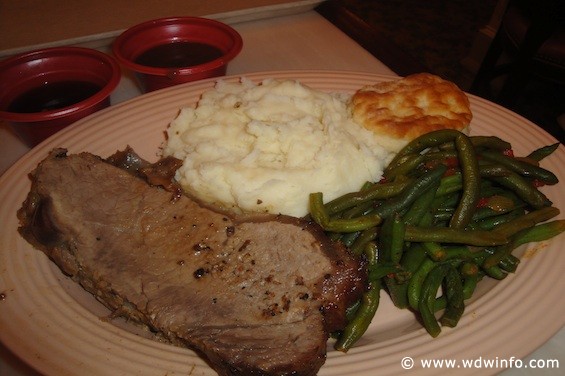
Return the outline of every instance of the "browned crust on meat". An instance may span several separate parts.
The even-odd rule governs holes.
[[[397,80],[379,83],[361,88],[353,96],[350,104],[353,118],[356,122],[379,135],[400,139],[411,140],[421,135],[435,130],[448,129],[464,130],[469,124],[472,118],[469,100],[465,93],[458,88],[455,84],[428,73],[419,73]]]

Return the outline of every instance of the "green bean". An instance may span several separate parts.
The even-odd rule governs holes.
[[[351,233],[367,229],[379,225],[382,220],[380,216],[376,215],[371,215],[350,219],[334,219],[330,220],[329,216],[323,205],[323,194],[318,192],[318,193],[310,193],[310,213],[315,222],[317,222],[325,231]]]
[[[453,228],[464,228],[471,221],[479,199],[480,189],[480,177],[478,164],[474,148],[469,138],[465,135],[461,133],[455,137],[455,142],[458,153],[462,174],[464,184],[462,194],[458,205],[450,221],[449,226]]]
[[[425,251],[414,249],[420,246],[418,242],[417,244],[408,248],[406,252],[403,253],[400,266],[400,271],[397,272],[384,278],[391,299],[396,307],[403,309],[408,307],[408,284],[413,275],[420,265],[426,258]]]
[[[398,220],[394,220],[392,232],[393,240],[390,252],[391,262],[398,264],[400,261],[404,250],[404,246],[405,242],[404,243],[405,225],[399,217]]]
[[[412,243],[408,248],[403,254],[401,259],[400,264],[403,270],[407,271],[413,274],[419,267],[426,258],[426,252],[424,248],[421,243]]]
[[[422,289],[422,296],[418,303],[418,310],[422,319],[422,323],[429,334],[433,337],[437,337],[440,333],[441,329],[435,317],[435,313],[436,295],[438,290],[442,283],[443,279],[447,273],[447,269],[449,265],[445,264],[436,267],[429,273],[425,280],[425,284]]]
[[[389,275],[394,275],[392,274],[403,272],[402,268],[398,264],[394,264],[389,262],[387,263],[380,263],[373,267],[369,268],[369,275],[368,277],[370,281],[378,280]]]
[[[328,223],[330,219],[328,213],[324,207],[323,202],[323,195],[320,191],[316,193],[311,193],[309,196],[309,209],[310,215],[314,221],[323,227]]]
[[[491,151],[483,151],[479,154],[484,158],[497,163],[519,174],[519,175],[534,179],[540,180],[546,184],[553,185],[558,183],[558,178],[550,171],[541,167],[525,162],[515,158],[504,155],[503,154]]]
[[[470,299],[475,290],[479,280],[479,277],[478,272],[477,274],[465,277],[463,283],[463,295],[465,300]]]
[[[418,153],[430,147],[437,146],[449,141],[455,142],[464,182],[462,195],[454,214],[451,218],[450,227],[457,228],[463,228],[470,222],[479,197],[479,190],[480,184],[478,163],[475,154],[475,149],[469,138],[459,131],[448,129],[431,132],[419,137],[408,143],[393,159],[393,163],[408,154],[413,154]]]
[[[526,158],[534,160],[538,162],[552,154],[559,147],[560,143],[559,142],[554,144],[545,146],[537,149],[531,152]]]
[[[377,226],[382,222],[382,218],[377,215],[368,215],[366,216],[360,217],[352,219],[337,220],[333,220],[328,223],[324,227],[326,231],[333,231],[337,232],[350,233],[354,232],[361,231]]]
[[[479,269],[478,265],[473,262],[466,262],[461,265],[460,269],[460,273],[463,278],[469,277],[470,276],[474,276],[478,275],[478,271]]]
[[[518,198],[515,194],[504,188],[487,179],[482,179],[481,184],[481,193],[482,197],[488,197],[496,195],[507,195],[511,194],[513,197]],[[483,166],[480,166],[479,169],[481,173],[481,177],[483,177],[482,170]]]
[[[437,312],[445,309],[447,305],[447,301],[446,297],[442,295],[442,296],[437,297],[435,300],[434,307],[434,311]]]
[[[346,309],[346,318],[347,322],[350,322],[355,316],[358,310],[361,305],[361,299],[359,299],[351,305]]]
[[[419,223],[426,213],[430,211],[434,202],[434,199],[436,195],[436,191],[439,185],[439,182],[434,183],[427,189],[421,193],[420,197],[416,199],[405,214],[402,219],[406,225],[415,225],[419,224]]]
[[[457,191],[462,189],[462,193],[457,206],[451,218],[449,225],[454,228],[463,228],[470,223],[479,198],[480,188],[480,175],[478,162],[475,154],[475,150],[469,138],[460,132],[449,132],[455,143],[461,168],[461,175],[452,175],[454,177],[444,178],[438,190],[437,196]],[[444,137],[447,137],[447,133]]]
[[[455,174],[444,177],[441,181],[436,193],[437,196],[443,196],[452,193],[461,191],[463,187],[463,178],[460,172]],[[457,202],[459,202],[459,195]]]
[[[460,194],[461,193],[457,191],[441,196],[440,197],[439,192],[436,192],[436,196],[432,204],[432,212],[434,209],[449,208],[454,208],[457,204],[459,200]]]
[[[369,214],[373,209],[377,204],[378,206],[380,199],[375,199],[377,200],[363,202],[355,206],[348,208],[342,212],[336,213],[339,214],[336,218],[349,219]]]
[[[445,310],[439,321],[442,325],[450,327],[455,327],[464,313],[464,295],[462,282],[458,272],[451,266],[445,276],[445,283],[444,294],[447,299],[447,305]]]
[[[391,254],[390,256],[393,241],[392,237],[392,233],[393,217],[389,217],[384,219],[381,226],[380,235],[378,240],[379,248],[379,259],[383,262],[391,262]]]
[[[442,209],[438,209],[433,213],[434,223],[443,222],[448,222],[451,218],[453,214],[454,210],[454,208],[440,208]]]
[[[479,220],[476,223],[474,229],[483,230],[491,230],[496,227],[515,219],[525,214],[524,208],[520,207],[509,212]]]
[[[364,191],[368,190],[376,184],[377,183],[369,182],[371,181],[366,181],[362,186],[360,190],[360,191]]]
[[[484,207],[477,208],[473,217],[473,221],[478,221],[495,216],[501,215],[511,210],[511,207],[510,209],[506,207],[499,209],[495,210],[490,207],[486,206],[482,206]],[[488,198],[485,199],[488,200]]]
[[[420,265],[408,283],[407,290],[408,302],[410,307],[415,310],[419,310],[419,305],[422,288],[423,283],[427,276],[430,271],[436,267],[437,263],[433,260],[427,257]]]
[[[472,296],[480,279],[478,268],[477,264],[471,263],[466,263],[461,266],[461,270],[460,274],[463,279],[462,291],[464,300],[470,299]],[[447,300],[446,296],[442,295],[436,299],[434,307],[436,312],[440,310],[445,309],[447,305]],[[472,272],[465,271],[467,270],[472,270]]]
[[[341,240],[343,234],[336,232],[327,232],[328,235],[331,241],[336,242]]]
[[[351,231],[353,232],[349,232],[345,233],[341,232],[340,242],[345,246],[350,249],[352,246],[359,237],[361,233],[361,231]]]
[[[336,342],[334,348],[339,351],[346,352],[351,348],[366,331],[370,324],[379,306],[380,294],[380,279],[375,281],[369,282],[369,290],[363,293],[361,304],[357,311],[355,316],[345,327],[341,335]]]
[[[413,158],[419,154],[420,153],[406,153],[406,154],[390,162],[385,168],[384,172],[386,173],[386,172],[401,166],[402,165],[406,163],[409,163]]]
[[[483,160],[480,160],[479,164],[479,168],[480,176],[484,178],[497,177],[504,177],[510,175],[511,171],[505,167],[497,164],[487,163]]]
[[[510,237],[523,230],[534,226],[539,223],[544,222],[557,216],[561,211],[557,208],[551,206],[532,211],[507,222],[499,225],[494,228],[494,231],[506,237]]]
[[[486,149],[503,150],[511,150],[512,148],[510,143],[499,138],[495,136],[469,136],[470,139],[473,145],[476,149],[482,148]],[[456,148],[453,142],[447,142],[439,146],[439,150],[452,150]]]
[[[488,178],[499,184],[514,191],[519,197],[534,208],[537,209],[552,205],[552,203],[542,192],[537,189],[528,181],[518,174],[510,171],[509,170],[507,176],[490,177]]]
[[[476,251],[474,252],[470,250],[468,246],[464,245],[459,246],[443,246],[444,254],[444,260],[460,259],[465,260],[473,260],[481,257],[484,254],[480,251]]]
[[[432,260],[437,261],[441,261],[445,259],[446,255],[445,251],[441,245],[439,243],[435,242],[422,242],[422,244],[428,255]]]
[[[535,224],[530,227],[526,227],[513,234],[511,241],[507,244],[496,248],[493,254],[486,258],[483,264],[484,268],[488,269],[498,264],[516,248],[521,245],[530,242],[536,242],[546,240],[556,236],[565,231],[565,220],[558,220],[542,224],[536,226]],[[529,213],[520,218],[526,217]],[[534,223],[535,221],[529,222]]]
[[[482,265],[482,264],[487,257],[491,254],[489,249],[488,248],[484,248],[479,252],[477,252],[477,253],[473,260],[477,265]],[[482,270],[482,269],[483,268],[479,269]]]
[[[480,179],[477,159],[476,159],[474,147],[470,139],[462,133],[454,130],[440,130],[418,137],[401,150],[397,156],[401,157],[407,154],[418,153],[429,147],[440,145],[448,141],[454,141],[462,171],[463,183],[463,191],[457,207],[449,223],[450,227],[457,228],[463,228],[470,222],[477,203],[479,198]]]
[[[456,151],[454,150],[441,150],[439,151],[433,151],[427,152],[423,154],[423,158],[425,162],[436,161],[444,161],[450,159],[457,158],[458,156]]]
[[[402,284],[404,286],[401,288],[397,288],[403,290],[404,299],[406,300],[407,296],[407,288],[409,280],[418,269],[421,264],[427,257],[426,252],[421,243],[414,243],[409,245],[408,245],[406,250],[403,254],[400,261],[400,266],[402,270],[402,273],[397,273],[394,275],[394,279],[398,284]]]
[[[499,267],[499,266],[495,265],[487,268],[483,267],[482,268],[489,277],[499,280],[506,278],[508,274],[504,271]]]
[[[424,160],[424,156],[420,154],[411,154],[406,156],[405,160],[403,161],[393,168],[386,168],[384,172],[384,176],[386,180],[391,180],[398,176],[403,176],[401,175],[407,176],[411,172],[415,170]]]
[[[425,212],[418,225],[418,226],[423,227],[429,227],[433,225],[433,216],[430,210],[429,212]]]
[[[556,236],[560,234],[565,231],[565,220],[556,220],[554,221],[548,222],[540,224],[518,233],[513,237],[512,242],[515,247],[528,243],[533,242],[537,242],[547,240]]]
[[[363,250],[363,252],[368,262],[368,268],[372,268],[376,266],[379,260],[378,259],[378,248],[376,243],[374,242],[370,242],[368,243],[367,243]]]
[[[428,148],[441,145],[454,140],[457,135],[462,133],[458,131],[449,129],[443,129],[430,132],[420,136],[411,141],[403,148],[396,155],[391,162],[392,166],[396,164],[398,160],[409,154],[417,154]]]
[[[513,204],[515,206],[521,205],[525,205],[525,202],[522,200],[512,191],[499,186],[500,187],[493,187],[487,191],[483,197],[491,198],[495,198],[502,201],[495,201],[495,203],[500,204],[504,203],[504,199],[509,205]],[[496,205],[499,206],[501,205]]]
[[[504,214],[509,212],[515,210],[516,206],[515,202],[511,199],[507,197],[503,196],[496,195],[496,196],[485,197],[485,206],[478,208],[475,212],[473,219],[475,221],[481,220],[487,218]]]
[[[390,277],[389,276],[382,278],[385,284],[389,295],[393,303],[397,308],[404,309],[408,307],[407,292],[407,283],[399,283],[395,277]]]
[[[500,150],[510,150],[512,147],[510,143],[499,138],[495,136],[470,136],[471,141],[476,148],[486,148]]]
[[[365,202],[380,199],[386,199],[397,195],[410,184],[410,180],[405,181],[397,181],[385,183],[375,183],[369,188],[360,191],[348,193],[329,202],[324,205],[329,216]]]
[[[517,269],[518,266],[520,262],[520,259],[515,256],[511,254],[508,254],[499,261],[498,266],[504,271],[508,273],[514,273]]]
[[[508,240],[504,233],[499,233],[490,231],[472,230],[467,231],[458,229],[448,228],[427,228],[412,226],[406,226],[405,235],[405,239],[408,241],[427,242],[439,242],[465,244],[476,246],[493,246],[507,243]]]
[[[404,236],[405,226],[399,215],[394,215],[385,219],[381,227],[381,235],[379,238],[380,247],[379,248],[381,259],[385,262],[389,261],[396,264],[399,263],[402,255],[404,244]]]
[[[418,310],[422,319],[423,324],[425,328],[432,337],[436,337],[440,334],[441,329],[434,315],[435,312],[436,298],[437,293],[444,280],[450,272],[452,267],[448,264],[441,264],[436,266],[429,272],[424,281],[421,293],[421,297],[418,303]],[[446,295],[446,310],[449,305],[449,299]],[[459,279],[458,275],[456,279]]]
[[[434,220],[432,226],[438,228],[448,228],[449,226],[449,221],[447,220],[443,220],[434,218]]]
[[[352,254],[357,255],[361,254],[368,243],[376,239],[379,231],[379,229],[375,226],[364,230],[358,235],[349,248]]]
[[[385,218],[396,213],[398,213],[402,210],[410,206],[419,196],[419,194],[440,180],[442,175],[446,172],[446,166],[441,165],[436,168],[425,173],[419,177],[410,185],[403,190],[400,194],[393,198],[384,202],[384,203],[375,209],[374,214],[382,218]]]
[[[346,352],[351,348],[366,331],[370,324],[378,308],[380,297],[380,293],[381,285],[380,278],[369,281],[368,290],[363,293],[360,304],[355,313],[354,317],[349,321],[341,334],[335,344],[335,349],[339,351]],[[371,242],[365,247],[364,252],[367,259],[369,267],[373,268],[377,266],[377,248],[375,243]]]

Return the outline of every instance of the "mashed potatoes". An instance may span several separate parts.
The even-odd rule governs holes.
[[[308,197],[310,192],[323,192],[325,201],[358,189],[364,182],[379,180],[390,155],[375,142],[374,134],[349,119],[345,96],[317,91],[296,81],[267,79],[259,84],[243,79],[239,82],[218,81],[214,89],[204,93],[195,108],[184,108],[170,125],[164,153],[183,160],[183,165],[177,172],[176,178],[188,193],[203,201],[241,212],[265,212],[302,216],[308,213]]]

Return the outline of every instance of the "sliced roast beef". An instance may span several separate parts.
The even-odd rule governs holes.
[[[59,267],[115,313],[145,324],[177,345],[190,347],[205,357],[220,375],[315,375],[325,360],[328,333],[345,326],[345,308],[361,295],[365,277],[363,265],[339,246],[329,241],[317,225],[306,220],[282,216],[237,217],[199,204],[189,198],[152,185],[132,174],[88,153],[69,155],[62,149],[53,151],[32,173],[32,189],[18,214],[21,222],[20,231],[24,238],[47,254]]]

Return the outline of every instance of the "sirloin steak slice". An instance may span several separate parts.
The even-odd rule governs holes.
[[[364,267],[342,248],[330,242],[318,226],[305,220],[284,216],[237,217],[203,206],[183,195],[174,199],[171,192],[148,184],[142,179],[91,154],[67,155],[66,150],[54,150],[33,172],[31,190],[18,215],[21,223],[20,232],[25,239],[48,255],[59,267],[117,315],[121,315],[145,324],[175,344],[190,347],[204,356],[220,375],[315,375],[325,360],[328,332],[340,329],[345,325],[345,308],[359,297],[365,282]]]

